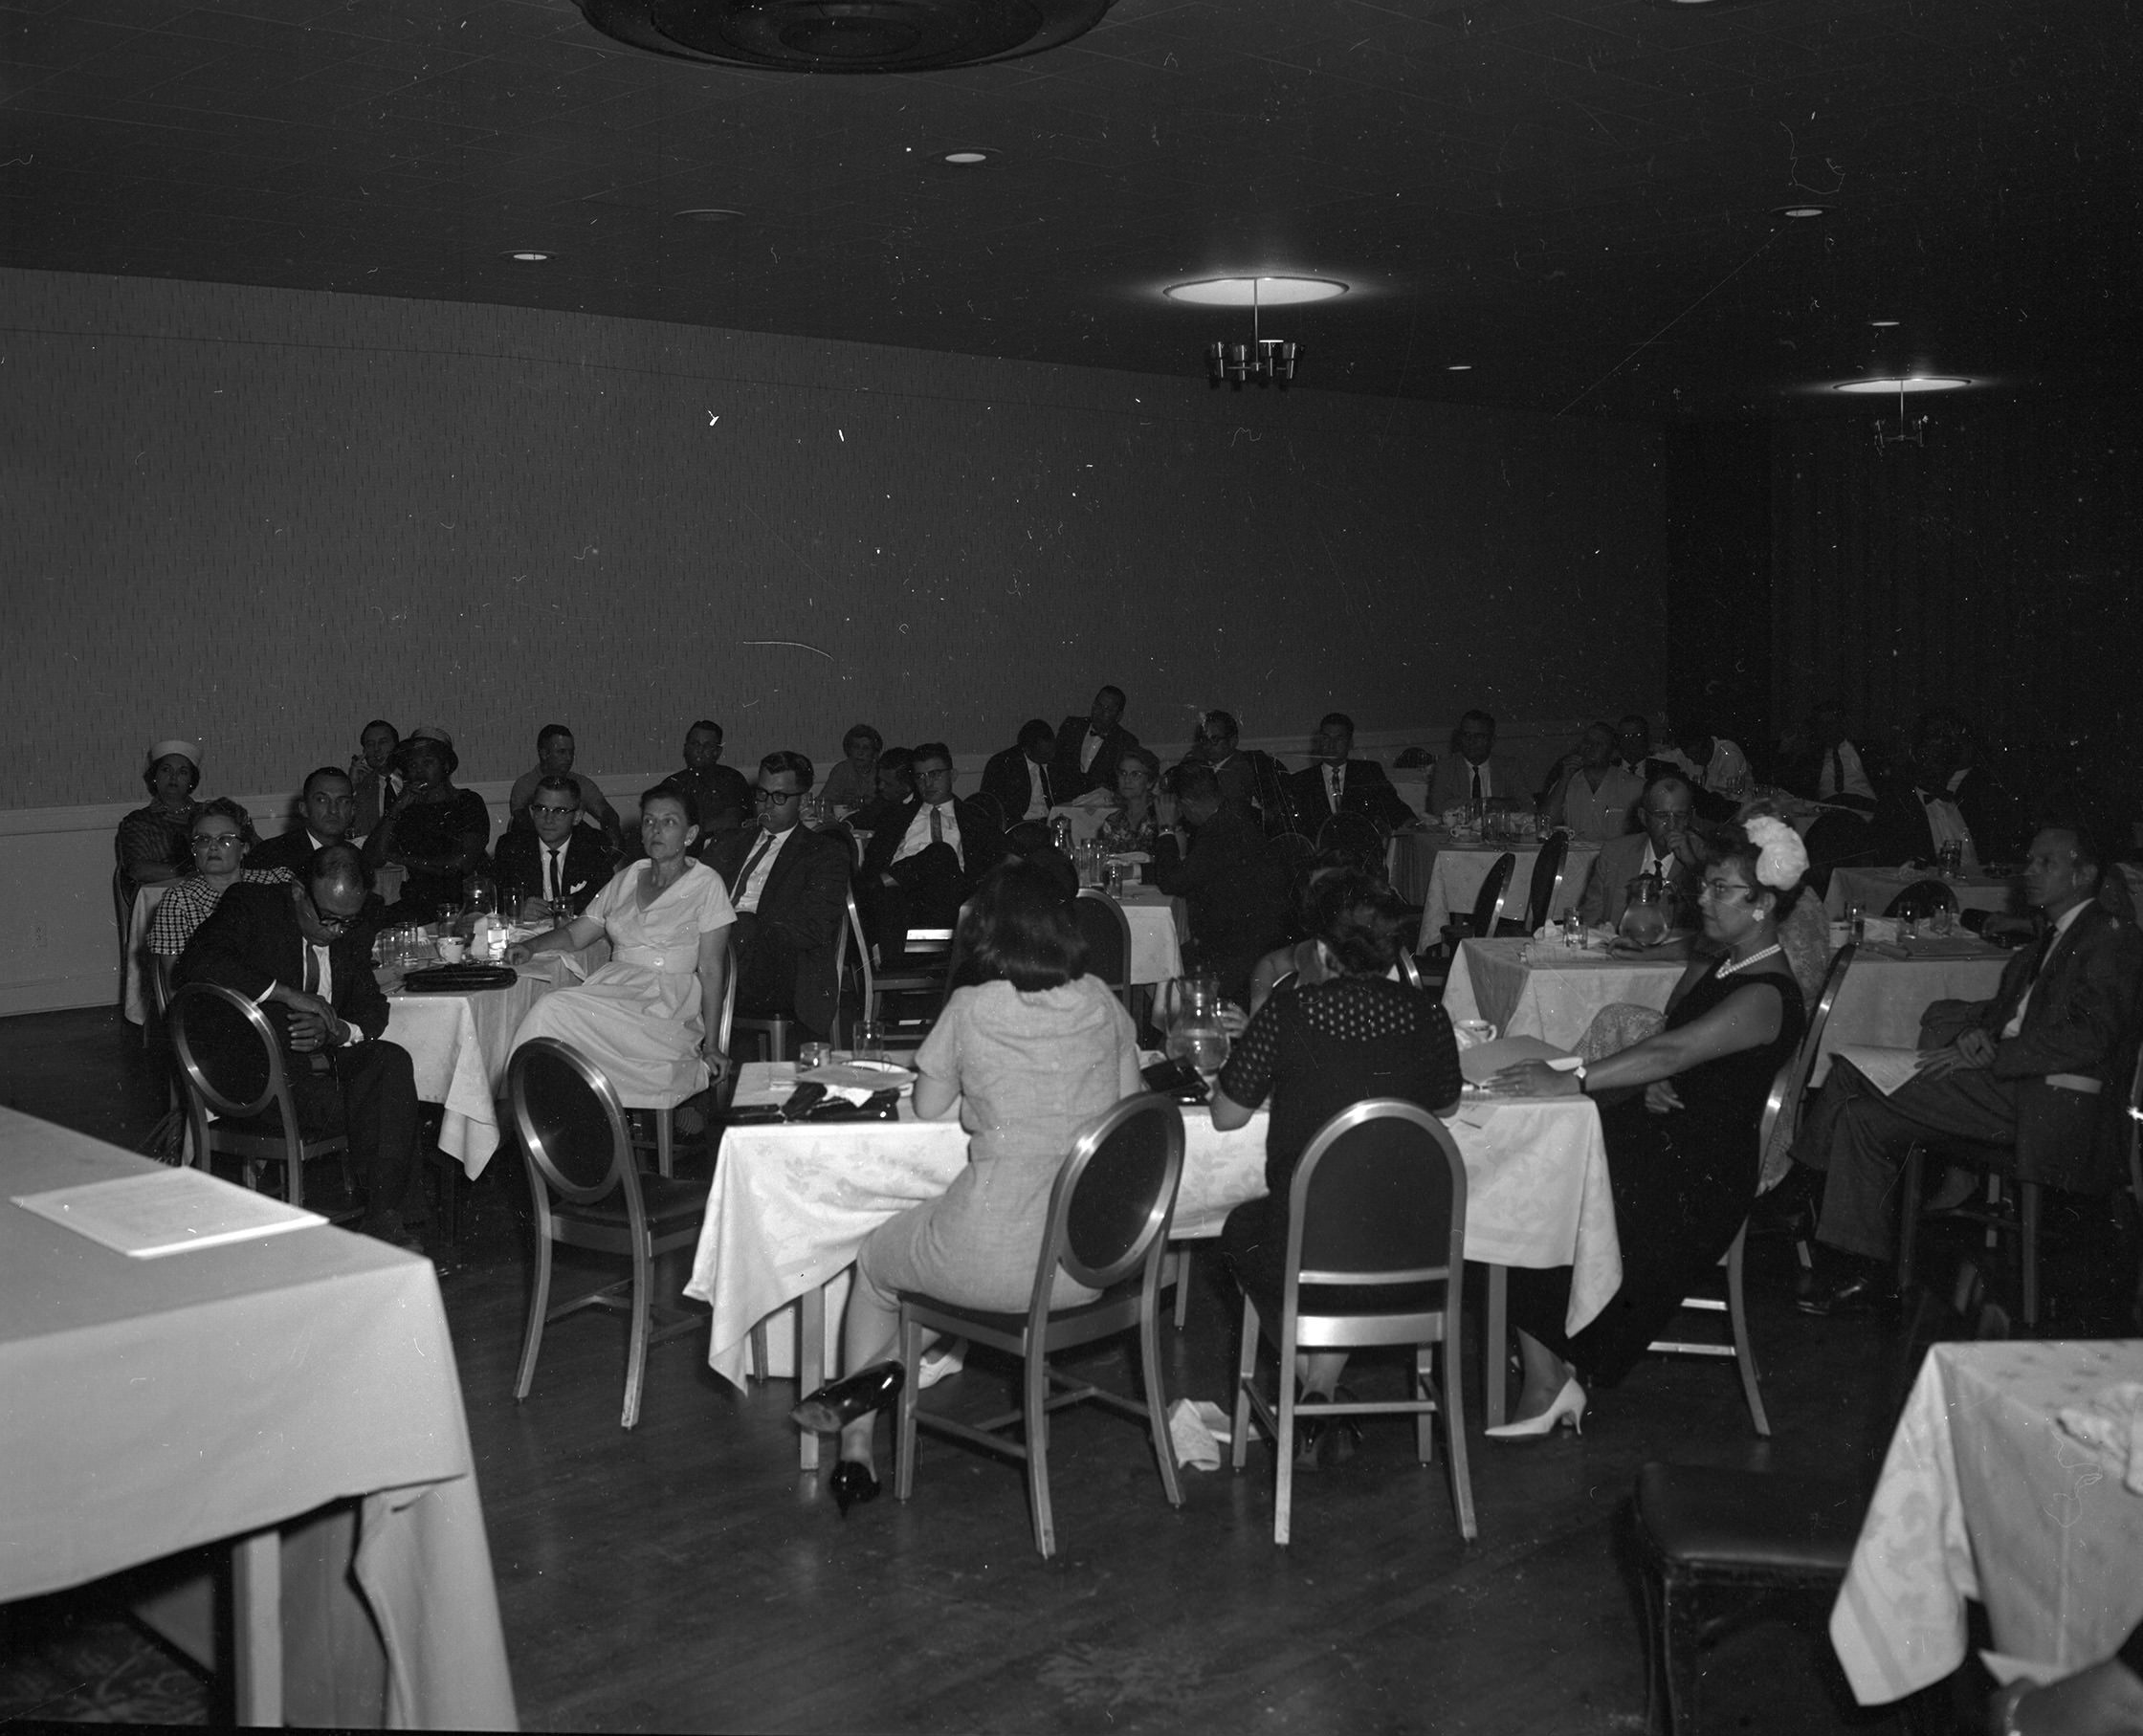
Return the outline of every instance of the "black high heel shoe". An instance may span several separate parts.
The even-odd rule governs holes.
[[[1316,1471],[1324,1461],[1338,1463],[1351,1459],[1361,1438],[1359,1425],[1353,1417],[1319,1417],[1304,1414],[1314,1407],[1329,1406],[1334,1398],[1322,1394],[1307,1394],[1298,1398],[1295,1408],[1296,1445],[1295,1450],[1295,1469],[1302,1471]]]
[[[863,1505],[877,1499],[881,1489],[879,1481],[872,1470],[860,1462],[844,1460],[838,1463],[829,1481],[829,1489],[843,1519],[851,1505]]]
[[[904,1370],[898,1361],[889,1361],[873,1365],[841,1379],[828,1383],[800,1401],[790,1412],[791,1420],[799,1427],[816,1433],[836,1433],[849,1423],[885,1408],[897,1397],[904,1383]]]

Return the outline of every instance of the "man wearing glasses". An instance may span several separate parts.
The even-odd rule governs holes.
[[[522,920],[553,927],[561,904],[574,915],[584,914],[593,898],[608,883],[617,867],[617,856],[593,828],[577,824],[584,807],[577,777],[546,774],[536,785],[527,808],[529,828],[510,827],[498,840],[493,864],[502,898],[510,892],[514,908]]]
[[[384,1038],[389,1008],[371,973],[368,932],[361,924],[371,878],[355,847],[337,844],[316,852],[291,885],[234,884],[193,935],[175,969],[178,987],[197,981],[220,985],[256,1002],[279,1035],[290,1089],[301,1128],[309,1134],[342,1130],[349,1140],[348,1159],[361,1198],[363,1231],[421,1254],[413,1224],[423,1214],[417,1176],[418,1109],[409,1056]],[[228,1058],[211,1040],[209,1065],[242,1066],[251,1032],[234,1032]]]
[[[832,1028],[838,989],[833,971],[851,868],[850,850],[844,843],[818,835],[800,824],[803,800],[812,786],[815,767],[802,753],[780,750],[762,758],[753,796],[757,824],[718,839],[703,859],[721,878],[738,913],[734,933],[739,960],[737,1012],[748,1018],[791,1018],[814,1040],[825,1040]]]

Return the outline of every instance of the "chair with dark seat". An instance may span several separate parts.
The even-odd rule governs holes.
[[[263,1165],[281,1165],[284,1197],[292,1206],[304,1206],[305,1165],[333,1155],[342,1166],[346,1184],[348,1138],[340,1132],[308,1136],[302,1132],[288,1082],[279,1034],[258,1005],[220,984],[193,983],[181,988],[169,1002],[166,1023],[188,1109],[193,1165],[208,1170],[216,1154],[239,1158],[251,1182]],[[338,1222],[355,1220],[360,1214],[354,1205],[333,1216]]]
[[[1635,1488],[1635,1521],[1646,1557],[1647,1729],[1662,1727],[1656,1717],[1664,1692],[1667,1725],[1675,1736],[1698,1736],[1703,1649],[1785,1597],[1814,1602],[1833,1596],[1847,1571],[1865,1510],[1865,1496],[1848,1484],[1722,1468],[1647,1463],[1641,1470]]]
[[[1923,879],[1905,887],[1891,899],[1884,913],[1887,917],[1918,920],[1926,920],[1943,910],[1955,914],[1958,909],[1958,902],[1954,888],[1937,879]]]
[[[1087,971],[1097,978],[1130,1010],[1131,934],[1127,918],[1119,904],[1100,889],[1085,888],[1078,892],[1072,908],[1074,923],[1087,946]]]
[[[507,1093],[521,1146],[535,1212],[535,1276],[515,1390],[517,1403],[531,1391],[545,1327],[551,1321],[588,1306],[617,1309],[630,1318],[622,1426],[630,1430],[638,1421],[648,1347],[702,1327],[703,1316],[668,1309],[662,1325],[652,1325],[652,1261],[661,1254],[695,1246],[711,1184],[643,1176],[634,1162],[623,1109],[609,1081],[585,1057],[557,1039],[536,1038],[516,1049],[508,1069]],[[632,1264],[630,1277],[554,1306],[550,1301],[553,1243],[622,1257]]]
[[[1515,921],[1498,921],[1497,932],[1530,935],[1550,920],[1563,883],[1570,841],[1567,833],[1558,832],[1542,845],[1536,855],[1530,880],[1526,907]]]
[[[1013,824],[1006,832],[1006,842],[1011,853],[1025,857],[1053,846],[1053,839],[1047,824],[1041,821],[1027,820]]]
[[[979,791],[963,800],[998,832],[1003,833],[1006,826],[1006,817],[1002,805],[996,797],[986,792]]]
[[[1297,1351],[1413,1346],[1413,1398],[1337,1401],[1316,1408],[1318,1418],[1371,1414],[1414,1415],[1418,1457],[1425,1465],[1433,1460],[1433,1416],[1443,1414],[1452,1498],[1461,1533],[1469,1542],[1477,1533],[1467,1458],[1462,1385],[1451,1361],[1460,1343],[1467,1176],[1449,1132],[1430,1112],[1394,1098],[1355,1103],[1328,1121],[1308,1145],[1292,1179],[1283,1283],[1278,1293],[1244,1296],[1230,1459],[1237,1473],[1246,1465],[1251,1414],[1276,1441],[1274,1541],[1290,1541],[1296,1402],[1293,1373]],[[1261,1332],[1277,1351],[1276,1401],[1257,1389],[1256,1366]],[[1446,1346],[1443,1387],[1435,1379],[1432,1350]]]
[[[1440,995],[1447,979],[1450,961],[1455,958],[1459,944],[1466,938],[1492,936],[1496,934],[1515,867],[1515,855],[1506,851],[1495,859],[1483,882],[1470,914],[1454,914],[1442,930],[1440,968],[1423,973],[1424,986]]]
[[[1147,1423],[1165,1495],[1172,1507],[1183,1504],[1168,1427],[1157,1329],[1162,1258],[1182,1169],[1184,1134],[1181,1111],[1171,1100],[1149,1092],[1123,1100],[1084,1126],[1056,1177],[1028,1307],[1022,1313],[989,1313],[912,1292],[901,1295],[899,1351],[906,1375],[898,1401],[895,1497],[906,1502],[913,1491],[917,1424],[1026,1462],[1036,1546],[1046,1559],[1056,1550],[1048,1470],[1049,1413],[1087,1399]],[[972,1425],[918,1409],[918,1367],[926,1329],[960,1336],[1024,1360],[1021,1408]],[[1048,1364],[1051,1354],[1136,1329],[1145,1395],[1142,1403],[1068,1376]],[[1102,1293],[1094,1301],[1052,1312],[1049,1302],[1059,1267],[1073,1281]],[[1025,1439],[1013,1441],[1005,1433],[1017,1424]]]

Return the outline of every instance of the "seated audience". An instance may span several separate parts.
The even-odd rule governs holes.
[[[1704,848],[1692,825],[1693,790],[1682,774],[1670,771],[1653,779],[1643,792],[1637,814],[1643,829],[1607,840],[1600,848],[1576,909],[1587,927],[1617,927],[1628,903],[1630,885],[1643,873],[1657,872],[1673,900],[1668,918],[1677,927],[1694,916]]]
[[[1033,717],[1021,726],[1014,745],[993,756],[986,764],[981,781],[981,792],[997,803],[1006,828],[1027,819],[1046,820],[1054,802],[1049,765],[1055,750],[1055,736],[1044,719]]]
[[[943,742],[919,744],[913,752],[912,770],[917,795],[874,829],[855,882],[858,904],[867,933],[888,963],[902,953],[909,928],[951,928],[964,900],[1007,853],[1003,833],[975,803],[953,796],[952,755]]]
[[[1627,714],[1618,721],[1618,763],[1646,784],[1654,778],[1679,769],[1671,760],[1652,757],[1650,721],[1644,714]]]
[[[1289,784],[1304,829],[1314,835],[1328,818],[1344,813],[1364,815],[1388,830],[1413,824],[1419,818],[1398,795],[1382,766],[1375,760],[1351,758],[1355,728],[1351,716],[1337,712],[1324,715],[1312,747],[1316,763],[1292,776]]]
[[[400,739],[394,725],[383,718],[368,722],[361,734],[361,752],[351,758],[348,768],[356,808],[349,835],[360,840],[368,835],[400,792],[404,780],[395,767]]]
[[[1396,1097],[1447,1118],[1457,1110],[1463,1081],[1449,1017],[1435,1000],[1389,980],[1414,927],[1410,912],[1393,891],[1366,876],[1343,870],[1326,876],[1314,890],[1313,936],[1324,968],[1321,981],[1276,984],[1233,1047],[1211,1098],[1212,1125],[1223,1132],[1244,1127],[1261,1103],[1271,1103],[1266,1153],[1267,1196],[1231,1210],[1224,1227],[1223,1249],[1230,1273],[1271,1320],[1284,1284],[1289,1194],[1299,1160],[1315,1133],[1334,1115],[1363,1099]],[[1343,1351],[1300,1354],[1294,1373],[1305,1406],[1329,1403],[1347,1357]],[[1329,1433],[1311,1418],[1292,1446],[1299,1467],[1315,1469],[1321,1457],[1345,1457],[1359,1432]],[[1346,1311],[1351,1298],[1318,1291],[1319,1309]],[[1357,1306],[1390,1307],[1389,1292],[1372,1292]]]
[[[216,798],[204,804],[194,824],[191,845],[195,869],[172,883],[151,920],[147,944],[153,956],[176,958],[194,932],[214,909],[225,890],[234,884],[271,884],[288,881],[293,876],[283,868],[257,868],[245,866],[255,841],[249,815],[241,805],[228,798]]]
[[[726,740],[721,726],[707,718],[692,723],[681,749],[685,765],[663,780],[687,796],[699,835],[696,849],[703,856],[719,839],[744,827],[752,813],[752,788],[740,772],[720,763]]]
[[[370,890],[368,870],[354,846],[335,844],[316,853],[297,879],[285,885],[232,885],[194,934],[178,961],[175,981],[217,984],[257,1002],[279,1033],[289,1087],[300,1125],[307,1134],[344,1132],[366,1233],[422,1253],[414,1229],[425,1214],[418,1164],[418,1105],[409,1053],[385,1038],[389,1009],[373,977],[368,942],[358,926]]]
[[[688,853],[697,834],[686,794],[665,783],[645,791],[640,800],[642,858],[625,864],[581,915],[508,951],[513,963],[551,951],[580,952],[606,938],[612,956],[578,985],[544,996],[526,1014],[513,1039],[514,1048],[537,1037],[555,1037],[592,1060],[630,1108],[673,1108],[705,1088],[728,1065],[719,1049],[717,1019],[726,990],[728,932],[736,915],[719,877]]]
[[[1710,797],[1724,804],[1720,810],[1722,817],[1753,795],[1754,780],[1747,758],[1738,744],[1714,735],[1708,721],[1686,715],[1679,728],[1678,750],[1665,756],[1679,761],[1701,798]],[[1702,813],[1705,803],[1699,800],[1700,817],[1712,817]]]
[[[912,1207],[871,1232],[859,1252],[844,1327],[845,1364],[856,1373],[807,1396],[791,1415],[806,1429],[840,1432],[839,1461],[830,1488],[841,1510],[876,1497],[873,1439],[877,1412],[900,1391],[901,1369],[895,1356],[899,1294],[912,1289],[979,1309],[1024,1310],[1030,1297],[1055,1178],[1081,1125],[1141,1088],[1137,1039],[1130,1019],[1104,985],[1085,971],[1085,945],[1049,878],[1030,866],[1007,866],[985,879],[961,924],[961,944],[980,981],[956,988],[917,1056],[913,1109],[919,1119],[943,1119],[957,1110],[970,1136],[969,1161],[943,1195]],[[1094,1296],[1058,1272],[1051,1306],[1071,1307]]]
[[[2044,828],[2032,841],[2024,879],[2027,900],[2040,918],[2039,942],[2010,958],[1996,996],[1985,1001],[1936,1000],[1924,1015],[1915,1075],[1887,1093],[1849,1061],[1836,1060],[1815,1110],[1804,1119],[1794,1151],[1799,1162],[1827,1172],[1818,1233],[1833,1275],[1800,1301],[1803,1310],[1824,1314],[1855,1311],[1889,1298],[1898,1172],[1912,1145],[1965,1141],[1999,1173],[2080,1194],[2099,1195],[2125,1179],[2119,1143],[2121,1096],[2128,1082],[2139,991],[2143,989],[2143,935],[2095,901],[2107,855],[2082,827]]]
[[[514,912],[522,922],[551,923],[556,906],[566,906],[574,915],[582,914],[616,871],[617,855],[595,829],[579,824],[583,803],[576,777],[547,774],[537,782],[526,810],[529,826],[508,828],[498,841],[493,859],[501,910]]]
[[[1636,778],[1616,761],[1617,732],[1603,721],[1587,727],[1580,742],[1578,763],[1565,773],[1547,797],[1543,817],[1553,825],[1567,827],[1578,840],[1602,843],[1624,836],[1629,830],[1632,812],[1644,791]]]
[[[1546,1435],[1564,1421],[1580,1428],[1587,1385],[1617,1385],[1733,1242],[1756,1196],[1758,1169],[1756,1125],[1774,1077],[1804,1028],[1801,997],[1778,950],[1778,924],[1800,897],[1806,861],[1798,837],[1782,822],[1757,818],[1747,832],[1729,828],[1708,851],[1699,905],[1705,934],[1725,955],[1694,958],[1671,996],[1661,1034],[1572,1072],[1531,1061],[1498,1072],[1493,1088],[1529,1094],[1616,1094],[1600,1110],[1624,1264],[1622,1285],[1601,1314],[1574,1333],[1566,1329],[1570,1269],[1512,1270],[1510,1315],[1519,1329],[1524,1379],[1515,1421],[1490,1435],[1517,1439]]]
[[[914,801],[916,792],[913,771],[913,751],[900,745],[884,748],[878,755],[875,767],[876,792],[870,802],[847,816],[851,827],[857,832],[875,832]]]
[[[508,798],[509,825],[526,825],[526,811],[538,780],[546,776],[558,777],[572,775],[577,747],[571,731],[561,723],[544,724],[538,736],[538,765],[516,780]],[[585,773],[574,775],[582,794],[582,814],[585,821],[598,828],[612,848],[622,848],[623,837],[619,817],[595,781]]]
[[[1095,839],[1105,850],[1113,854],[1154,853],[1163,829],[1153,796],[1160,778],[1160,760],[1152,751],[1141,746],[1129,749],[1118,761],[1116,804],[1102,821]]]
[[[1244,818],[1224,808],[1211,768],[1194,764],[1178,768],[1177,819],[1191,840],[1185,852],[1171,833],[1160,837],[1149,877],[1166,894],[1186,900],[1190,954],[1218,978],[1223,996],[1239,1005],[1247,1003],[1252,972],[1262,955],[1284,939],[1287,924],[1288,885],[1285,871],[1267,856],[1263,835]]]
[[[1496,720],[1485,711],[1473,710],[1464,714],[1452,736],[1450,752],[1437,764],[1426,803],[1431,815],[1439,816],[1448,809],[1468,803],[1500,800],[1526,806],[1528,794],[1518,774],[1507,760],[1495,755]]]
[[[1240,747],[1238,719],[1230,713],[1215,710],[1202,714],[1186,761],[1202,760],[1213,769],[1225,804],[1261,826],[1268,834],[1297,829],[1297,820],[1284,764],[1267,752]]]
[[[814,767],[801,752],[767,754],[761,762],[756,789],[757,825],[726,836],[704,859],[722,880],[737,913],[734,934],[738,961],[737,1013],[746,1017],[789,1019],[814,1040],[828,1039],[834,1022],[838,990],[834,968],[850,883],[851,857],[849,846],[800,824],[804,798],[813,785]]]
[[[1055,754],[1049,768],[1051,793],[1059,802],[1072,801],[1092,789],[1115,789],[1117,764],[1123,753],[1138,744],[1137,737],[1119,725],[1127,701],[1121,689],[1106,685],[1096,692],[1087,717],[1068,716],[1055,734]]]
[[[187,740],[169,739],[153,744],[147,754],[142,778],[151,796],[149,803],[123,816],[116,834],[115,848],[124,881],[123,892],[130,899],[138,887],[173,880],[188,870],[192,864],[191,834],[201,807],[192,797],[200,780],[200,748]]]
[[[2010,801],[1989,775],[1971,765],[1966,730],[1957,713],[1939,708],[1924,713],[1915,725],[1907,770],[1881,789],[1869,824],[1872,859],[1887,866],[1911,861],[1933,862],[1944,843],[1955,841],[1978,861],[1999,861],[2008,856],[2014,838]]]
[[[1794,793],[1867,816],[1876,807],[1876,793],[1858,747],[1846,736],[1842,708],[1828,704],[1817,707],[1808,719],[1807,746],[1787,766],[1780,781]]]
[[[882,735],[870,724],[858,723],[842,739],[843,758],[833,765],[824,782],[822,798],[834,818],[844,818],[873,801],[877,793],[876,763],[884,745]]]
[[[480,794],[453,786],[452,779],[459,763],[449,733],[437,725],[419,725],[403,743],[399,755],[406,785],[365,843],[365,862],[372,870],[390,863],[407,870],[399,907],[413,915],[462,904],[464,878],[484,865],[490,833],[490,814]]]
[[[357,808],[351,778],[340,768],[322,765],[309,774],[302,789],[299,823],[287,825],[278,836],[255,846],[249,853],[250,867],[298,871],[316,851],[332,844],[350,842]]]

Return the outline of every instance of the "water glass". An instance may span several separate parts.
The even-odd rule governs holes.
[[[807,1042],[799,1045],[797,1065],[800,1072],[807,1072],[830,1064],[833,1051],[830,1044],[822,1042]]]
[[[857,1024],[854,1040],[854,1059],[866,1062],[882,1062],[886,1060],[886,1032],[882,1022],[865,1021]]]

